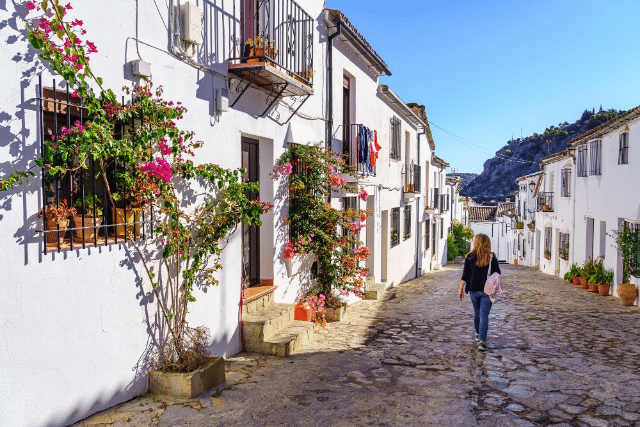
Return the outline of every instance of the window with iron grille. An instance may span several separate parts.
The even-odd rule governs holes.
[[[441,239],[444,238],[444,221],[441,217],[440,222],[440,237]]]
[[[568,168],[563,168],[561,171],[561,196],[564,197],[570,197],[570,182],[571,170]]]
[[[631,265],[630,274],[636,277],[640,277],[640,252],[635,252],[637,253],[631,255]],[[632,231],[636,231],[637,234],[634,236],[638,239],[640,239],[640,223],[627,221],[624,221],[623,226],[628,229]]]
[[[587,177],[587,163],[588,149],[586,145],[581,145],[578,147],[577,166],[577,173],[579,177]]]
[[[567,233],[559,233],[559,244],[558,249],[559,257],[562,259],[568,260],[569,248],[569,234]]]
[[[440,204],[439,189],[437,188],[433,188],[432,191],[433,195],[432,202],[432,209],[438,209],[440,208]]]
[[[550,259],[551,259],[552,232],[552,228],[550,227],[545,227],[544,242],[544,252],[545,258]]]
[[[391,208],[391,233],[390,246],[393,247],[399,244],[400,240],[399,234],[400,226],[400,208]]]
[[[590,156],[590,166],[589,175],[601,175],[601,159],[602,155],[601,150],[601,140],[594,140],[596,141],[591,141],[590,146],[591,155]]]
[[[619,135],[619,151],[618,164],[628,164],[628,156],[629,140],[628,142],[629,132],[624,132]]]
[[[397,160],[401,160],[401,123],[400,119],[394,116],[390,122],[390,158]]]
[[[524,220],[527,220],[527,213],[526,202],[527,201],[523,202],[523,216]]]
[[[75,209],[76,213],[57,223],[51,218],[47,218],[47,209],[43,217],[44,252],[51,250],[59,251],[101,246],[126,241],[129,237],[146,239],[151,219],[150,210],[132,197],[126,197],[114,208],[111,204],[101,167],[89,157],[82,166],[78,159],[64,160],[53,155],[49,160],[53,166],[71,166],[71,171],[64,174],[51,174],[48,169],[42,170],[43,206],[58,208],[65,206]],[[45,153],[45,140],[62,141],[67,137],[63,129],[85,124],[90,118],[81,98],[71,96],[68,86],[65,90],[56,89],[55,79],[51,87],[44,87],[39,77],[38,116],[41,131],[38,136],[42,152]],[[118,177],[130,170],[130,166],[114,159],[106,161],[105,175],[109,188],[113,193],[120,191]],[[116,138],[123,138],[133,130],[134,123],[117,123],[113,131]],[[138,121],[143,124],[142,118]]]
[[[411,205],[409,205],[404,207],[404,227],[403,240],[406,240],[411,237]]]
[[[425,234],[424,238],[425,242],[425,253],[430,247],[430,241],[431,235],[430,237],[431,226],[431,222],[428,218],[425,222]]]

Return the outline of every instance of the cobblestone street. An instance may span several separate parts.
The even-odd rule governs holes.
[[[473,335],[472,308],[468,296],[461,302],[456,298],[462,266],[453,265],[396,287],[388,293],[386,301],[362,301],[350,307],[350,318],[345,322],[327,325],[325,330],[317,332],[314,344],[303,353],[284,359],[242,353],[227,361],[227,382],[220,387],[220,393],[213,392],[187,402],[142,397],[97,415],[77,425],[168,426],[315,426],[319,425],[348,426],[615,426],[640,425],[640,308],[622,307],[616,297],[603,297],[530,268],[502,265],[506,296],[494,305],[491,313],[486,354],[477,350]]]

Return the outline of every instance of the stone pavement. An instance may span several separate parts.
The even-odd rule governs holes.
[[[477,350],[473,337],[472,309],[468,296],[461,303],[457,298],[461,265],[451,266],[398,286],[389,293],[386,301],[362,301],[350,306],[350,318],[316,333],[316,341],[302,353],[283,359],[242,353],[227,361],[227,381],[220,389],[191,400],[178,400],[145,396],[103,412],[82,422],[77,426],[319,426],[619,426],[640,425],[640,308],[622,307],[617,298],[600,296],[530,268],[502,265],[506,296],[494,305],[491,314],[486,354]]]

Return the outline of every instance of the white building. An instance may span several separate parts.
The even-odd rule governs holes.
[[[535,193],[537,201],[536,224],[536,244],[539,243],[540,270],[546,273],[561,276],[569,269],[573,260],[570,249],[572,245],[571,237],[574,226],[574,169],[573,156],[569,150],[565,150],[541,159],[542,179]]]
[[[611,291],[613,295],[617,295],[617,285],[622,282],[622,264],[611,231],[621,229],[624,223],[635,226],[640,223],[640,196],[637,185],[640,180],[640,150],[640,107],[636,107],[624,114],[572,140],[569,145],[575,160],[571,197],[575,212],[572,232],[569,237],[571,262],[581,264],[590,258],[604,257],[604,268],[614,270],[615,276]],[[631,277],[631,283],[638,285],[640,272],[636,266]]]
[[[518,264],[528,266],[538,266],[540,261],[538,254],[535,249],[535,228],[536,200],[534,194],[543,172],[537,172],[515,179],[518,185],[518,189],[515,200],[516,208],[516,223],[521,222],[522,226],[515,235],[516,239],[513,244],[517,248],[517,256]]]
[[[156,86],[163,85],[165,99],[182,102],[188,110],[180,126],[193,131],[205,143],[196,160],[232,169],[244,167],[261,185],[260,198],[274,203],[275,209],[262,217],[263,225],[233,234],[221,260],[224,268],[216,275],[221,284],[196,295],[198,301],[190,307],[190,324],[207,326],[211,332],[210,353],[227,357],[242,350],[240,316],[247,285],[273,293],[276,302],[295,303],[310,281],[311,262],[297,267],[302,274],[289,274],[282,252],[289,235],[282,219],[288,216],[287,178],[272,180],[269,173],[290,144],[328,142],[336,152],[350,152],[355,125],[376,129],[381,148],[376,169],[365,171],[356,157],[355,165],[362,173],[357,181],[371,194],[365,206],[373,212],[360,236],[373,253],[367,263],[374,281],[384,281],[389,287],[446,263],[447,210],[450,200],[443,200],[447,163],[432,155],[435,147],[423,109],[412,109],[377,79],[390,73],[385,63],[340,11],[324,10],[320,0],[261,1],[256,14],[243,14],[243,1],[191,2],[192,18],[172,0],[164,8],[116,0],[100,6],[79,1],[69,14],[82,20],[99,52],[92,55],[91,67],[103,78],[105,87],[116,88],[141,83],[142,75],[151,75]],[[13,392],[0,403],[1,418],[15,425],[67,425],[145,392],[157,311],[148,284],[140,278],[139,267],[128,244],[107,240],[106,244],[85,247],[63,240],[62,248],[48,246],[36,230],[42,227],[35,215],[43,204],[43,184],[39,176],[2,195],[0,241],[5,248],[2,299],[3,348],[0,352],[3,386]],[[57,132],[62,124],[77,118],[53,106],[52,98],[66,99],[66,86],[34,54],[27,44],[22,21],[23,5],[1,16],[0,36],[17,40],[0,52],[5,83],[0,88],[3,131],[0,147],[3,174],[29,167],[38,155],[43,131]],[[243,42],[259,34],[274,42],[277,52],[267,61],[251,57]],[[278,8],[285,4],[301,18],[292,23]],[[331,200],[336,208],[360,201],[354,197]],[[39,367],[25,376],[24,366]],[[299,49],[286,49],[293,42]]]

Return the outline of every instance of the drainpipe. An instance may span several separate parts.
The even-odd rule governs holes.
[[[326,148],[332,150],[333,113],[333,60],[332,56],[333,46],[333,39],[340,35],[342,31],[341,23],[339,22],[335,22],[336,26],[336,32],[328,37],[327,48],[327,92],[328,90],[327,99],[327,115],[326,138]],[[323,12],[328,16],[328,12]],[[325,18],[325,23],[329,20]]]
[[[418,202],[416,205],[416,259],[416,269],[415,273],[416,277],[419,277],[418,273],[419,273],[420,268],[418,267],[419,261],[420,245],[419,241],[420,231],[420,218],[418,213],[421,205],[420,200],[422,199],[418,196]],[[423,126],[417,134],[417,164],[421,166],[420,149],[420,135],[426,135],[425,129]]]

